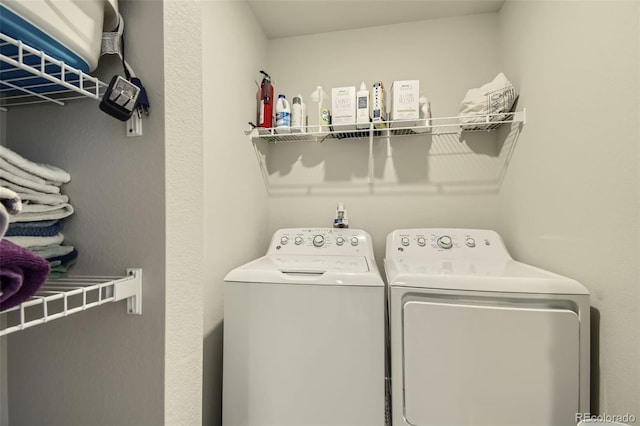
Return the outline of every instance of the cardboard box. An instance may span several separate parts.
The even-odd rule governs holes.
[[[332,88],[332,118],[331,120],[332,126],[336,131],[349,130],[356,130],[356,89],[354,85],[349,87]]]
[[[376,129],[381,129],[387,127],[386,123],[387,119],[386,98],[386,92],[383,83],[380,81],[374,83],[372,88],[371,99],[371,113],[372,121]]]
[[[408,127],[415,126],[416,122],[419,118],[419,80],[406,80],[404,81],[394,81],[391,90],[391,121],[403,120],[403,123],[393,123],[391,127]]]

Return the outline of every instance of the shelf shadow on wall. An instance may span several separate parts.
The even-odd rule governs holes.
[[[521,129],[520,122],[509,125],[504,125],[492,132],[425,134],[397,137],[375,138],[370,157],[368,138],[329,140],[322,142],[287,142],[274,144],[258,141],[255,146],[267,189],[271,196],[285,196],[319,194],[333,195],[338,194],[362,195],[381,194],[426,194],[497,193],[503,181]]]

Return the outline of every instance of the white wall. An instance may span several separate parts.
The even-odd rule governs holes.
[[[396,138],[388,146],[385,140],[376,140],[374,148],[375,185],[367,185],[368,146],[366,141],[328,142],[321,144],[277,144],[265,149],[272,193],[269,203],[269,233],[283,227],[314,226],[331,226],[337,202],[344,202],[349,214],[350,227],[366,229],[373,237],[378,263],[384,257],[384,242],[388,233],[396,228],[437,226],[492,227],[497,213],[495,198],[499,185],[500,143],[484,134],[463,136],[461,143],[457,135]],[[299,92],[310,103],[309,95],[318,83],[330,93],[331,87],[354,85],[358,87],[363,79],[369,87],[376,80],[382,80],[389,91],[393,80],[420,79],[420,92],[429,97],[434,117],[457,115],[459,104],[468,89],[479,86],[492,79],[499,71],[499,38],[497,14],[485,14],[272,40],[269,44],[270,71],[275,80],[275,93],[285,93],[289,100]]]
[[[259,78],[259,70],[266,67],[266,39],[246,2],[228,1],[210,1],[202,5],[203,75],[202,85],[204,125],[203,129],[204,197],[204,275],[205,279],[204,300],[204,358],[202,408],[204,425],[221,425],[222,383],[223,292],[223,278],[230,270],[263,254],[267,243],[267,205],[265,189],[250,140],[243,134],[248,128],[247,122],[255,120],[255,80]]]
[[[164,21],[164,52],[159,53],[165,62],[157,68],[165,72],[166,103],[165,178],[166,186],[166,245],[167,261],[164,405],[164,425],[194,425],[202,423],[202,339],[203,291],[203,136],[202,54],[201,1],[164,1],[164,19],[148,23],[149,28]],[[160,37],[157,41],[161,46],[163,42]]]
[[[144,122],[144,136],[134,139],[125,137],[125,124],[99,111],[97,102],[90,100],[70,102],[64,107],[53,105],[11,109],[7,114],[7,142],[9,147],[36,161],[54,164],[68,171],[73,179],[64,188],[76,210],[65,228],[65,242],[75,245],[79,252],[78,262],[71,271],[75,274],[124,274],[127,267],[143,268],[143,316],[128,316],[124,303],[110,304],[11,335],[8,339],[9,404],[11,425],[154,425],[163,424],[165,312],[165,259],[164,80],[162,71],[162,4],[158,2],[123,2],[119,4],[126,19],[133,24],[127,28],[127,57],[146,86],[152,104],[151,115]],[[106,65],[100,69],[103,80],[121,71],[121,66],[110,58],[102,58]]]
[[[640,413],[640,317],[638,306],[640,299],[638,262],[639,256],[639,94],[639,2],[507,2],[500,13],[504,70],[521,90],[521,102],[527,109],[528,121],[511,161],[499,199],[501,221],[495,223],[516,258],[572,277],[584,283],[592,293],[592,305],[599,311],[600,385],[600,411],[609,414]]]

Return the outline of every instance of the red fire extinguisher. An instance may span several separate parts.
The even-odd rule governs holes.
[[[258,127],[265,128],[272,128],[273,121],[274,89],[271,83],[271,78],[265,71],[259,70],[264,75],[260,89],[258,103],[258,115],[257,117]]]

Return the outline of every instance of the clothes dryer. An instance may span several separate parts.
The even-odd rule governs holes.
[[[590,303],[588,290],[575,280],[515,261],[511,258],[498,234],[492,231],[467,229],[405,229],[392,232],[387,239],[385,265],[389,288],[390,330],[391,342],[392,412],[393,426],[480,426],[567,426],[576,424],[576,413],[589,412],[589,315]]]
[[[274,234],[266,255],[232,271],[225,278],[224,309],[223,426],[384,426],[385,419],[385,287],[374,260],[371,238],[365,231],[333,228],[281,229]]]

